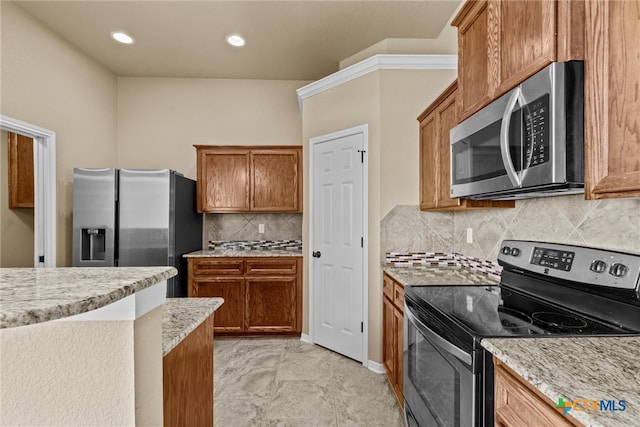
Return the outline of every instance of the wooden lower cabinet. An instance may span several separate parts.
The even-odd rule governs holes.
[[[213,426],[213,409],[214,405],[213,386],[214,372],[213,343],[214,314],[212,314],[163,358],[163,408],[164,426]],[[216,310],[215,317],[219,314]]]
[[[216,311],[215,324],[215,333],[224,335],[300,334],[302,329],[302,257],[219,258],[213,257],[189,257],[189,274],[188,297],[222,297],[226,302]]]
[[[403,312],[404,298],[404,286],[394,280],[385,273],[383,277],[383,362],[387,376],[401,407],[404,407],[403,390],[403,334],[404,316]]]
[[[555,409],[553,403],[507,367],[494,357],[494,389],[495,427],[559,427],[580,426],[581,424],[572,418],[567,417]]]
[[[215,322],[215,331],[218,333],[242,333],[244,329],[245,297],[245,281],[243,277],[235,277],[219,277],[197,278],[189,282],[189,297],[220,297],[224,299],[224,304],[216,311]]]

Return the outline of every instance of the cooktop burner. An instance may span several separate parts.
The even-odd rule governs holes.
[[[584,320],[571,315],[569,315],[553,312],[537,312],[532,314],[533,318],[543,323],[552,327],[563,329],[582,328],[587,326],[587,322]]]

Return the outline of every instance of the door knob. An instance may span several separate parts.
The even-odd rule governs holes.
[[[313,251],[312,254],[313,257],[316,258],[320,258],[321,256],[321,252],[319,251]]]

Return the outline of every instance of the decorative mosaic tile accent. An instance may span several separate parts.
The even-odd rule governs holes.
[[[448,266],[462,268],[491,277],[492,279],[499,280],[502,272],[502,267],[492,261],[471,257],[456,253],[432,252],[418,252],[405,254],[393,252],[386,253],[385,262],[388,266],[399,267],[429,266],[434,267],[444,267]]]
[[[295,251],[302,250],[302,240],[265,240],[249,241],[235,240],[233,241],[209,241],[208,246],[209,249],[214,249],[218,248],[236,250],[297,250]]]

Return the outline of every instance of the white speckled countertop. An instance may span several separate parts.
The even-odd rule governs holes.
[[[302,250],[292,250],[270,249],[266,250],[254,249],[233,249],[217,248],[215,249],[204,249],[185,254],[184,257],[261,257],[302,257]]]
[[[581,411],[571,410],[567,413],[586,426],[618,427],[640,425],[640,337],[581,337],[579,338],[520,338],[486,339],[482,341],[482,345],[515,372],[556,403],[561,396],[566,401],[581,400],[625,400],[627,408],[623,411]]]
[[[83,313],[103,307],[176,275],[178,271],[172,267],[135,267],[89,268],[0,268],[0,328],[15,327],[49,321]]]
[[[493,285],[498,283],[496,280],[484,274],[472,271],[466,268],[453,266],[447,267],[414,266],[412,267],[383,267],[383,271],[387,273],[404,286],[423,285],[454,285],[481,284]]]
[[[194,330],[216,310],[225,302],[222,298],[168,298],[163,307],[162,330],[163,356],[167,355],[174,348],[187,336]]]

